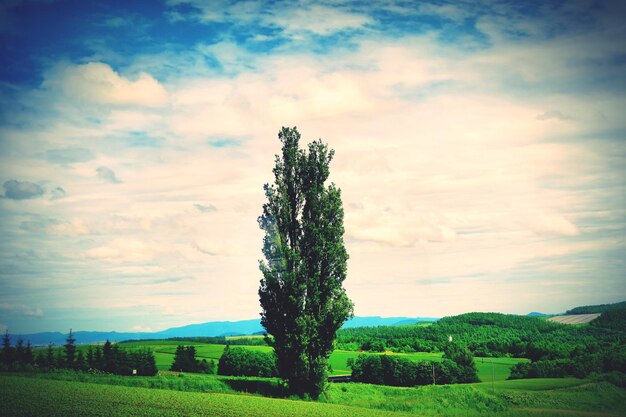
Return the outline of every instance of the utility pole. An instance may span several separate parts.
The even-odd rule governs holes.
[[[494,369],[493,358],[490,359],[492,371],[492,393],[495,392],[494,379],[495,381],[495,374]]]
[[[431,362],[432,370],[432,375],[433,385],[436,385],[435,371],[434,362]]]

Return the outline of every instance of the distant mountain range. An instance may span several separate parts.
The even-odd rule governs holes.
[[[165,339],[175,337],[205,337],[262,334],[264,330],[259,319],[237,321],[222,321],[193,324],[172,328],[157,332],[115,332],[77,331],[73,333],[77,344],[105,342],[106,340],[115,341],[146,339]],[[385,325],[404,325],[439,320],[435,318],[422,318],[392,317],[386,318],[375,316],[355,317],[349,320],[344,324],[343,328],[380,326]],[[49,343],[56,345],[64,345],[68,335],[60,332],[43,332],[31,334],[10,335],[13,343],[20,339],[30,342],[33,346],[47,345]]]

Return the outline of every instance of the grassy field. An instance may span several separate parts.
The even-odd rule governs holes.
[[[155,377],[121,377],[62,372],[61,373],[20,375],[0,374],[0,401],[3,416],[51,415],[65,416],[84,415],[90,416],[109,415],[167,416],[198,415],[223,416],[399,416],[448,416],[452,417],[493,416],[521,417],[526,416],[558,417],[571,416],[586,416],[607,417],[626,416],[626,392],[610,384],[574,379],[535,379],[459,385],[402,388],[353,383],[330,385],[327,394],[318,402],[267,398],[255,395],[242,394],[228,385],[229,379],[210,375],[186,375],[182,378],[174,374]],[[241,379],[250,382],[272,382],[258,379]],[[138,384],[132,387],[109,384]],[[49,380],[51,376],[70,380]]]
[[[166,371],[170,369],[177,346],[181,344],[196,346],[196,357],[200,359],[213,360],[217,363],[225,348],[225,345],[167,340],[150,340],[148,341],[136,341],[124,342],[117,344],[124,349],[138,349],[147,348],[154,351],[157,369],[161,371]],[[506,380],[510,374],[510,369],[514,364],[528,360],[516,358],[475,358],[479,379],[484,382],[492,382],[492,360],[493,362],[493,376],[495,381]],[[329,360],[332,369],[331,376],[348,375],[352,372],[347,365],[348,358],[354,358],[363,353],[351,351],[335,350]],[[416,361],[442,361],[442,353],[415,352],[417,353],[385,353]],[[242,346],[237,347],[269,353],[273,350],[268,346]],[[86,353],[89,345],[79,345],[78,349]],[[244,338],[238,336],[232,338]],[[56,347],[55,350],[63,348]]]
[[[510,370],[512,366],[520,362],[528,362],[528,359],[518,358],[482,358],[478,357],[474,359],[477,366],[479,379],[484,382],[491,382],[493,377],[493,381],[505,381],[510,375]]]
[[[215,393],[201,393],[107,385],[100,385],[71,381],[60,381],[1,375],[0,380],[0,400],[3,416],[129,416],[229,416],[280,416],[334,416],[343,417],[347,415],[354,417],[396,416],[398,414],[340,405],[266,398],[256,396]]]
[[[196,357],[200,359],[214,360],[217,362],[225,349],[225,345],[212,344],[193,342],[185,342],[164,340],[148,341],[126,342],[120,343],[119,346],[128,349],[151,348],[154,352],[158,370],[169,370],[173,361],[176,348],[178,344],[194,345],[196,349]],[[333,369],[332,375],[346,375],[352,373],[347,365],[348,358],[356,358],[360,353],[352,351],[345,351],[337,350],[330,356],[330,363]],[[422,360],[441,361],[441,354],[437,353],[421,353],[392,353],[412,360]],[[273,349],[268,346],[234,346],[234,347],[270,353]]]
[[[334,403],[389,411],[394,410],[421,416],[532,416],[553,417],[576,416],[588,416],[605,417],[626,415],[626,392],[608,383],[590,383],[588,380],[568,379],[538,379],[519,381],[500,381],[493,384],[487,383],[401,388],[350,383],[333,385],[329,392],[327,401]]]

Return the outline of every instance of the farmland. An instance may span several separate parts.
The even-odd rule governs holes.
[[[548,320],[554,322],[566,324],[586,324],[599,317],[600,316],[599,312],[594,314],[578,314],[570,315],[554,316],[547,319]]]

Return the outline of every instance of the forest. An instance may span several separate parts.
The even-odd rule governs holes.
[[[624,386],[626,370],[626,346],[624,342],[624,328],[626,309],[609,310],[587,326],[574,326],[552,322],[541,318],[493,313],[470,313],[444,318],[428,326],[417,325],[343,329],[338,332],[337,348],[351,350],[405,352],[445,352],[450,340],[465,347],[476,357],[513,357],[530,359],[531,363],[522,363],[513,367],[511,378],[521,378],[574,376],[580,378],[595,375]]]

